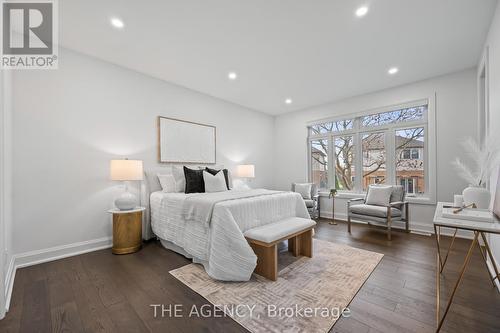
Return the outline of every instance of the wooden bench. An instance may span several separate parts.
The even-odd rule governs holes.
[[[312,257],[312,230],[316,224],[313,220],[296,217],[293,217],[248,230],[244,234],[249,244],[254,251],[257,257],[257,265],[254,272],[275,282],[278,274],[277,249],[277,244],[282,241],[288,240],[288,249],[295,257],[300,255],[308,257]]]

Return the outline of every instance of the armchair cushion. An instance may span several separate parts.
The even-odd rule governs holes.
[[[368,191],[365,204],[370,205],[386,206],[389,204],[393,188],[392,186],[383,186],[371,185],[368,187]],[[394,200],[397,201],[399,200]]]
[[[360,205],[354,205],[349,208],[349,212],[355,214],[360,215],[364,215],[378,217],[386,218],[387,216],[387,207],[381,206],[362,204],[358,204]],[[394,217],[401,216],[401,210],[400,210],[396,208],[391,208],[391,216]]]
[[[306,205],[307,208],[313,208],[314,206],[314,200],[310,199],[305,199],[304,201]]]
[[[393,187],[390,199],[391,204],[392,203],[397,202],[401,202],[402,205],[402,203],[404,200],[405,194],[404,189],[402,185],[394,185],[393,184],[392,189]],[[401,205],[397,207],[401,209]]]

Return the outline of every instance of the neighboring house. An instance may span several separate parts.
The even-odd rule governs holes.
[[[408,139],[397,135],[396,140],[396,147],[402,147],[396,156],[396,178],[397,184],[402,184],[409,195],[413,194],[424,193],[425,189],[424,166],[424,143],[419,140],[412,139],[408,141]],[[369,184],[374,184],[385,183],[386,174],[385,155],[385,145],[382,137],[370,139],[363,147],[363,172],[365,176],[363,179],[363,188],[366,189]]]

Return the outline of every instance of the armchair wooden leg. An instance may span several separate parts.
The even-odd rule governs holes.
[[[351,231],[351,225],[350,208],[350,202],[348,199],[347,206],[347,218],[348,232],[350,235]]]

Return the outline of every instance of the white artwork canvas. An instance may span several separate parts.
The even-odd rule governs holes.
[[[164,117],[158,117],[159,139],[159,163],[191,163],[216,164],[216,127],[208,125]]]

